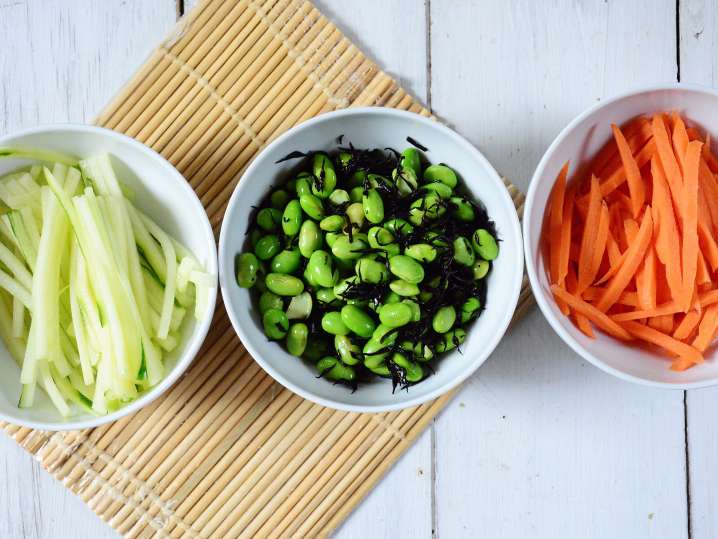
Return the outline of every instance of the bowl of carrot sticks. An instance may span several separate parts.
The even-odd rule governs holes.
[[[525,205],[524,238],[528,273],[537,302],[552,327],[573,350],[598,367],[625,380],[661,387],[684,389],[718,384],[718,158],[711,141],[718,135],[718,91],[679,83],[642,89],[601,102],[572,121],[548,148],[533,177]]]

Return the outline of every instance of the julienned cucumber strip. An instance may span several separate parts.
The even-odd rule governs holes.
[[[60,163],[69,166],[73,166],[78,164],[78,158],[52,150],[23,147],[16,147],[0,146],[0,158],[25,158],[50,163]]]

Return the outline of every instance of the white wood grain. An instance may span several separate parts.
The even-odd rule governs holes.
[[[326,15],[365,53],[399,80],[400,84],[424,101],[426,94],[426,37],[425,14],[423,3],[412,0],[386,2],[382,0],[367,0],[360,2],[321,0],[315,4]],[[421,539],[430,537],[432,516],[431,433],[426,431],[352,514],[335,535],[343,539],[392,536]],[[401,31],[397,31],[397,20],[402,20]]]
[[[561,342],[536,311],[516,327],[437,422],[437,471],[438,537],[603,537],[687,537],[687,514],[685,490],[682,392],[656,391],[621,382],[584,363]],[[555,135],[572,117],[599,98],[647,81],[676,79],[675,1],[603,2],[466,1],[431,0],[432,109],[478,145],[501,172],[524,189],[541,155]]]
[[[716,459],[718,452],[718,425],[713,414],[718,407],[718,390],[714,388],[686,392],[687,435],[689,460],[691,529],[693,539],[713,538],[718,536],[718,515],[715,510],[718,505],[718,463]],[[680,6],[680,81],[715,86],[718,82],[718,2],[714,0],[684,0]]]
[[[176,21],[175,0],[111,0],[80,1],[0,0],[0,134],[43,123],[71,121],[89,121],[126,81]],[[0,537],[9,539],[58,538],[117,538],[116,533],[93,514],[85,504],[43,470],[35,461],[4,434],[0,434]]]

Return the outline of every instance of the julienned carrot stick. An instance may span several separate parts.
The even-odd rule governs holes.
[[[637,219],[645,201],[645,185],[641,176],[640,170],[635,160],[629,145],[618,126],[613,123],[612,128],[613,133],[619,152],[625,173],[629,190],[633,217]]]
[[[626,176],[625,171],[621,168],[612,173],[605,181],[601,182],[601,191],[603,196],[606,197],[626,181]],[[639,168],[648,163],[655,153],[655,143],[653,139],[650,139],[642,149],[638,153],[635,158],[635,160]]]
[[[703,352],[707,349],[714,337],[718,326],[718,305],[714,304],[707,308],[704,313],[699,325],[698,334],[691,345],[702,352]]]
[[[652,136],[650,123],[649,119],[644,116],[639,116],[626,123],[621,129],[631,145],[633,151],[637,151]],[[615,162],[620,163],[620,158],[614,140],[610,139],[598,152],[592,162],[596,175],[600,178],[604,177],[603,171],[611,164]]]
[[[700,321],[701,317],[700,313],[694,310],[688,312],[673,333],[673,338],[680,340],[685,340],[690,337]]]
[[[557,285],[552,285],[551,290],[555,297],[559,298],[574,310],[587,318],[607,333],[619,339],[630,339],[630,334],[607,315],[576,296],[571,294]]]
[[[718,244],[713,235],[713,225],[708,202],[705,190],[702,186],[703,184],[699,176],[698,208],[698,236],[700,248],[713,272],[718,268]],[[714,204],[718,202],[717,199]]]
[[[656,308],[657,287],[656,266],[656,258],[653,246],[649,245],[645,258],[639,267],[636,276],[636,286],[639,304],[642,309],[648,310]]]
[[[633,321],[626,321],[619,324],[626,330],[635,337],[658,346],[676,355],[681,358],[697,363],[703,362],[703,357],[701,352],[695,348],[676,339],[649,327]]]
[[[557,283],[559,279],[560,245],[561,239],[561,228],[563,217],[564,201],[568,168],[569,164],[567,161],[562,168],[559,174],[551,196],[550,219],[550,277],[552,283]]]
[[[689,137],[684,123],[681,117],[674,111],[671,116],[673,123],[672,143],[677,160],[681,170],[684,170],[684,155],[689,141]]]
[[[573,210],[577,185],[575,183],[567,187],[565,194],[564,208],[561,226],[561,233],[559,245],[558,277],[557,281],[559,285],[564,285],[568,271],[570,255],[572,231]]]
[[[646,250],[652,238],[653,226],[651,215],[649,208],[645,213],[637,236],[634,243],[629,246],[624,260],[616,274],[610,281],[603,296],[599,300],[596,306],[600,311],[605,312],[616,302],[634,275],[644,256]]]
[[[683,238],[682,249],[682,301],[686,313],[690,307],[695,288],[695,284],[698,260],[698,182],[699,167],[702,148],[702,143],[698,141],[693,141],[688,144],[684,158],[685,168],[682,196],[682,216],[682,234]]]
[[[590,321],[582,314],[574,310],[571,310],[570,314],[579,330],[583,332],[589,338],[594,339],[595,337]],[[575,294],[578,284],[576,275],[573,267],[569,267],[566,279],[566,290],[571,294]],[[566,306],[568,308],[567,303]]]
[[[653,118],[652,124],[653,132],[653,139],[655,143],[658,156],[666,176],[670,191],[671,197],[678,213],[679,217],[682,217],[681,199],[682,181],[682,177],[680,169],[674,154],[672,145],[669,139],[665,124],[661,115],[657,114]]]
[[[655,317],[678,313],[681,311],[681,307],[676,301],[671,301],[651,309],[645,309],[637,310],[611,315],[612,319],[617,322],[645,319]]]
[[[578,288],[577,293],[579,294],[589,286],[595,276],[591,274],[593,262],[593,245],[598,228],[601,215],[601,208],[602,198],[600,192],[599,182],[597,176],[592,176],[590,186],[590,195],[589,204],[582,237],[578,269]]]
[[[711,220],[714,235],[718,234],[718,206],[715,202],[718,198],[718,185],[713,175],[705,161],[702,158],[699,173],[699,180],[701,188],[705,191],[707,199],[714,202],[707,205],[711,216]]]
[[[656,240],[656,252],[659,259],[665,266],[666,278],[673,298],[678,298],[682,290],[682,283],[680,249],[680,242],[671,199],[668,190],[668,186],[659,160],[655,159],[651,163],[651,169],[653,180],[653,187],[658,206],[656,208],[660,221],[659,236]]]

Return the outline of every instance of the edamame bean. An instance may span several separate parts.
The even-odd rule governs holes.
[[[272,292],[280,296],[295,296],[302,293],[304,290],[304,284],[301,279],[290,275],[275,273],[269,273],[266,277],[265,282],[268,289]]]
[[[434,246],[424,243],[417,244],[414,244],[409,246],[405,249],[404,254],[420,262],[431,262],[435,260],[437,256],[437,251]]]
[[[288,352],[292,355],[299,357],[305,352],[307,346],[309,330],[306,324],[299,322],[291,325],[286,338],[286,344]]]
[[[343,322],[340,312],[336,311],[331,311],[324,314],[321,321],[322,328],[327,333],[334,335],[347,335],[350,330]]]
[[[386,304],[398,303],[402,301],[402,296],[401,296],[396,293],[392,291],[391,291],[389,292],[388,292],[384,299],[383,303]]]
[[[293,199],[287,203],[282,216],[282,229],[287,236],[294,236],[299,232],[302,225],[302,209],[298,199]]]
[[[285,313],[277,309],[269,309],[264,314],[262,320],[265,333],[270,340],[280,340],[286,336],[289,326],[289,322]]]
[[[360,362],[360,358],[361,350],[359,346],[353,342],[349,336],[345,336],[337,335],[334,342],[337,353],[342,362],[348,365],[354,365]]]
[[[404,326],[411,321],[413,313],[412,309],[407,305],[403,303],[397,303],[393,304],[385,305],[379,309],[379,318],[382,324],[392,328]]]
[[[425,235],[425,241],[438,248],[448,247],[449,245],[445,237],[439,233],[434,231],[428,231]]]
[[[257,228],[255,228],[250,232],[249,237],[249,241],[252,248],[256,247],[256,243],[263,237],[263,235],[262,231]]]
[[[339,215],[332,215],[328,216],[321,220],[320,224],[320,228],[325,231],[330,232],[337,232],[341,230],[345,223],[345,221],[343,217]]]
[[[316,291],[316,297],[317,301],[326,305],[337,305],[341,302],[338,301],[333,289],[333,286],[329,288],[321,288]]]
[[[344,235],[340,232],[328,232],[325,236],[325,240],[327,244],[330,249],[332,248],[336,240],[337,239]]]
[[[396,341],[397,333],[394,328],[380,323],[376,328],[373,333],[371,339],[380,342],[378,343],[392,344]]]
[[[342,280],[334,286],[333,291],[336,297],[344,299],[343,294],[351,287],[356,284],[358,280],[357,277],[352,276]]]
[[[390,231],[380,226],[375,226],[370,228],[367,234],[368,241],[370,246],[375,249],[381,249],[387,252],[391,256],[399,254],[400,248],[398,244],[394,242],[394,236]]]
[[[391,290],[397,294],[401,296],[409,297],[418,295],[420,291],[416,284],[410,283],[401,279],[393,280],[389,285]]]
[[[312,254],[307,265],[307,269],[312,275],[316,283],[322,287],[328,287],[333,286],[337,283],[334,280],[334,273],[332,265],[332,257],[326,251],[320,250],[315,250]]]
[[[387,269],[385,264],[375,259],[371,256],[365,256],[356,261],[355,271],[360,281],[376,284],[386,281],[389,277],[389,272]]]
[[[456,318],[456,312],[453,306],[444,306],[437,310],[432,320],[432,327],[435,332],[442,334],[448,332],[454,325]]]
[[[444,334],[442,339],[436,344],[436,352],[443,353],[453,349],[463,343],[466,337],[466,331],[462,328],[457,328]]]
[[[461,235],[453,241],[454,260],[459,264],[470,267],[475,263],[475,255],[472,247],[469,241]]]
[[[286,311],[287,318],[291,320],[296,319],[305,319],[309,317],[311,313],[313,305],[312,295],[309,292],[305,291],[300,294],[292,297]]]
[[[270,264],[270,272],[277,273],[290,274],[296,272],[299,268],[301,260],[301,254],[297,248],[286,249],[275,255]]]
[[[392,355],[391,361],[400,367],[404,371],[407,382],[414,383],[418,382],[423,379],[423,368],[418,364],[411,361],[402,354],[396,353]]]
[[[269,291],[265,291],[260,295],[259,302],[259,309],[261,314],[263,314],[270,309],[274,309],[283,310],[283,301],[281,297]]]
[[[446,210],[445,204],[439,195],[433,192],[429,192],[423,197],[415,201],[410,205],[409,216],[409,221],[415,225],[419,225],[423,224],[425,220],[432,220],[442,216]]]
[[[273,232],[277,230],[282,220],[282,212],[274,208],[263,208],[257,214],[256,221],[259,227],[268,232]]]
[[[472,320],[477,317],[480,311],[481,305],[480,300],[476,297],[471,297],[464,302],[461,309],[461,323],[463,324],[468,322]]]
[[[427,182],[439,181],[454,189],[456,186],[458,181],[455,172],[447,166],[442,164],[437,164],[435,165],[431,165],[424,170],[424,180]]]
[[[395,169],[392,174],[393,179],[400,194],[405,196],[411,193],[417,188],[418,184],[417,176],[413,170],[409,168],[403,168],[399,169]]]
[[[418,150],[410,147],[405,149],[401,154],[400,163],[401,167],[405,169],[411,169],[417,177],[421,172],[421,159],[420,154]]]
[[[363,256],[361,252],[368,247],[367,243],[357,234],[354,234],[353,240],[350,240],[348,236],[344,235],[336,239],[331,249],[334,256],[342,260],[349,259],[357,259]]]
[[[376,224],[382,222],[384,218],[384,208],[383,201],[379,192],[375,189],[369,189],[363,196],[362,201],[363,211],[366,218],[369,222]]]
[[[378,376],[386,378],[391,378],[391,373],[389,369],[384,362],[377,366],[372,368],[367,367],[370,371]]]
[[[313,252],[322,247],[322,236],[319,227],[314,221],[309,220],[302,223],[299,233],[298,244],[299,251],[304,258],[310,258]]]
[[[354,203],[362,203],[363,194],[364,190],[362,184],[351,189],[349,193],[350,201]]]
[[[363,205],[361,202],[354,202],[346,208],[345,212],[351,224],[356,228],[361,228],[365,219]]]
[[[333,357],[328,357],[322,359],[316,364],[321,376],[323,376],[330,380],[337,381],[353,382],[356,377],[356,371],[350,366],[342,364],[339,360]]]
[[[312,193],[323,199],[328,198],[336,186],[337,180],[336,173],[332,162],[328,155],[321,153],[316,153],[313,158],[313,173],[316,179],[312,184]]]
[[[341,319],[345,326],[354,333],[359,336],[367,339],[371,337],[376,327],[374,320],[364,311],[360,308],[354,305],[345,305],[341,311]]]
[[[382,226],[391,232],[391,233],[395,235],[399,234],[404,235],[408,234],[414,231],[413,225],[403,219],[399,218],[395,218],[387,221]]]
[[[281,249],[281,245],[278,236],[271,234],[263,237],[258,241],[254,249],[255,256],[261,260],[265,261],[274,257]]]
[[[304,269],[303,276],[304,279],[311,288],[315,289],[319,287],[318,283],[315,281],[313,272],[310,271],[308,267]]]
[[[412,315],[411,320],[413,322],[418,322],[421,317],[421,310],[420,306],[416,301],[409,299],[404,299],[400,302],[410,307],[412,311]]]
[[[297,177],[295,183],[295,188],[297,196],[300,197],[305,194],[312,194],[311,187],[313,180],[312,175],[306,172],[301,172]]]
[[[283,210],[290,199],[290,195],[286,190],[282,189],[278,189],[270,195],[270,204],[272,208],[279,210]]]
[[[299,200],[302,210],[311,218],[317,221],[321,220],[324,215],[324,208],[321,199],[312,194],[305,194],[300,196]]]
[[[486,229],[480,228],[473,233],[472,241],[478,255],[485,260],[491,261],[498,257],[499,248],[495,238]]]
[[[440,198],[445,199],[449,199],[453,193],[452,188],[441,182],[437,181],[433,181],[422,186],[421,189],[428,192],[433,192],[437,194]]]
[[[317,338],[315,334],[311,339],[309,339],[302,357],[315,362],[319,360],[329,349],[329,344],[324,338]]]
[[[429,345],[421,342],[419,342],[414,345],[413,351],[414,353],[414,357],[420,361],[429,361],[434,357],[434,353]]]
[[[473,221],[475,217],[474,207],[463,197],[451,197],[449,202],[453,205],[452,215],[459,220],[467,222]]]
[[[381,364],[389,354],[388,343],[383,343],[377,339],[372,338],[366,342],[362,350],[364,358],[364,365],[371,370]]]
[[[245,288],[250,288],[254,286],[257,280],[257,276],[260,265],[259,259],[252,253],[246,252],[239,255],[236,260],[236,275],[238,286]]]
[[[488,274],[490,267],[490,263],[484,260],[477,260],[472,267],[472,272],[475,280],[479,280],[483,278]]]
[[[392,274],[405,281],[412,284],[419,284],[424,278],[424,269],[417,261],[410,257],[405,255],[399,255],[389,258],[389,268]]]
[[[336,206],[338,206],[350,202],[350,197],[346,190],[342,189],[336,189],[330,194],[329,198],[330,202]]]

